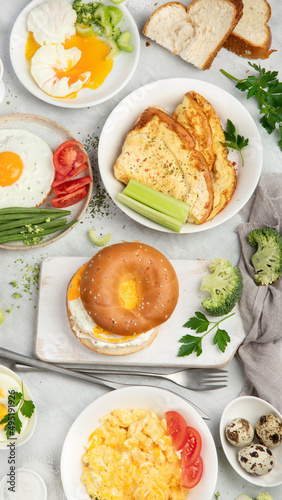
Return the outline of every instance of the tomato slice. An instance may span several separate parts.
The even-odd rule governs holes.
[[[74,191],[75,192],[59,195],[51,199],[52,206],[56,208],[63,208],[77,203],[83,199],[87,194],[87,190],[85,186],[84,186]]]
[[[176,451],[178,451],[182,449],[186,441],[186,431],[187,425],[185,420],[182,415],[175,411],[169,411],[165,413],[165,417],[167,422],[167,429],[172,439],[172,443]]]
[[[199,455],[194,463],[189,466],[182,468],[181,471],[180,484],[183,488],[187,488],[190,489],[195,487],[199,482],[202,476],[203,472],[203,462],[201,456]]]
[[[181,452],[181,467],[184,468],[189,466],[194,463],[197,458],[200,454],[202,445],[201,437],[198,431],[194,427],[187,426],[186,431],[186,441],[184,446]]]
[[[88,184],[92,182],[90,175],[85,176],[77,179],[73,179],[65,182],[60,183],[57,187],[54,188],[54,191],[55,195],[66,194],[71,193],[75,191],[81,187]]]
[[[56,171],[55,178],[52,184],[52,186],[53,188],[57,186],[74,178],[88,167],[87,163],[83,163],[83,164],[76,168],[71,169],[71,171],[66,175],[61,175],[60,173]]]
[[[56,171],[63,176],[68,174],[72,169],[78,167],[87,161],[87,154],[83,150],[83,145],[79,142],[75,140],[68,140],[61,144],[55,151],[53,157],[53,163]]]

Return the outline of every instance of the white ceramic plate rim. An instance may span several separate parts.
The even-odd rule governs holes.
[[[54,151],[56,147],[65,141],[70,140],[78,140],[69,130],[56,122],[48,118],[42,116],[25,114],[13,114],[11,115],[4,115],[0,117],[0,129],[19,129],[24,128],[37,135],[47,143],[51,148]],[[0,248],[11,250],[26,250],[43,247],[59,239],[64,236],[74,228],[77,223],[74,223],[73,225],[58,233],[54,233],[48,236],[41,242],[35,245],[28,245],[20,244],[20,242],[13,242],[4,244],[0,244]],[[87,208],[91,198],[93,187],[92,182],[89,186],[87,196],[78,203],[66,208],[72,212],[68,220],[80,220]],[[91,165],[88,158],[88,168],[82,172],[81,176],[90,175],[93,181]],[[54,195],[53,190],[48,198],[41,206],[42,207],[50,206],[51,208],[50,200]],[[53,146],[50,142],[51,135],[53,137],[54,133],[56,133],[56,139]],[[61,136],[61,142],[59,139]]]
[[[228,442],[225,436],[225,428],[228,423],[235,418],[245,418],[251,422],[254,426],[258,418],[262,415],[269,413],[276,415],[282,419],[282,416],[271,404],[264,400],[253,396],[242,396],[233,400],[227,405],[222,414],[220,422],[220,438],[224,452],[230,464],[238,474],[250,483],[263,487],[273,487],[282,484],[282,444],[277,448],[272,450],[276,464],[273,470],[268,474],[264,476],[259,476],[248,474],[240,465],[237,459],[237,453],[239,449]]]
[[[60,99],[50,96],[41,90],[32,77],[25,56],[25,48],[28,34],[27,25],[27,17],[31,10],[47,0],[32,0],[21,12],[15,22],[12,29],[10,39],[10,57],[13,68],[18,78],[24,87],[32,94],[43,101],[59,107],[70,108],[81,108],[95,106],[108,100],[122,90],[132,77],[137,67],[140,55],[140,37],[138,29],[134,19],[125,5],[118,5],[123,13],[122,30],[126,29],[132,33],[132,37],[131,42],[134,47],[134,51],[130,53],[122,51],[115,60],[113,69],[104,82],[97,90],[88,89],[84,89],[79,92],[76,98],[72,99]],[[110,4],[110,0],[104,0],[104,4]],[[66,0],[71,4],[74,0]],[[84,0],[87,3],[92,0]]]
[[[34,413],[29,420],[26,428],[22,434],[16,436],[15,442],[17,447],[20,446],[29,440],[32,436],[34,432],[36,426],[37,416],[37,411],[35,407]],[[21,385],[22,379],[14,372],[10,369],[4,365],[0,365],[0,379],[1,377],[1,373],[8,375],[15,380]],[[23,381],[24,393],[27,399],[30,399],[34,401],[32,397],[31,393],[29,389]],[[6,442],[0,442],[0,449],[7,449],[7,445],[8,441]]]
[[[206,424],[195,410],[181,397],[164,389],[146,386],[131,386],[131,387],[119,389],[106,394],[94,401],[84,409],[74,422],[68,432],[63,446],[61,458],[61,478],[67,500],[90,500],[80,479],[82,471],[82,458],[89,437],[96,427],[100,427],[103,423],[98,420],[114,409],[121,408],[129,409],[140,408],[145,408],[155,412],[162,417],[166,411],[172,409],[180,412],[191,426],[195,427],[200,432],[202,439],[202,450],[201,454],[204,465],[204,471],[201,481],[195,488],[190,490],[186,500],[197,500],[201,499],[210,500],[213,496],[217,478],[218,468],[216,449],[212,436]]]
[[[217,226],[231,218],[244,206],[254,192],[260,177],[262,166],[262,146],[259,133],[254,121],[244,106],[234,97],[224,90],[212,84],[198,80],[185,78],[173,78],[153,82],[137,89],[122,100],[115,108],[109,116],[101,132],[98,151],[98,159],[101,177],[106,188],[113,200],[122,211],[138,223],[156,230],[166,232],[173,232],[135,212],[117,201],[117,194],[122,191],[125,186],[114,177],[113,166],[121,151],[126,135],[144,110],[150,106],[161,106],[171,113],[183,99],[185,93],[193,89],[203,95],[214,107],[220,119],[224,130],[228,118],[234,123],[239,134],[249,138],[249,145],[243,151],[245,166],[242,167],[238,151],[229,151],[229,159],[236,162],[238,183],[234,194],[228,206],[212,220],[200,225],[186,223],[182,226],[181,233],[191,233],[203,231]]]

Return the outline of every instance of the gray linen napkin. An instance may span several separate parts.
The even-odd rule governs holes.
[[[249,221],[238,226],[238,233],[241,244],[242,251],[239,264],[243,277],[243,292],[239,304],[246,334],[246,338],[237,351],[237,355],[243,366],[246,374],[246,381],[240,395],[252,395],[260,397],[272,404],[282,413],[282,363],[281,348],[279,339],[282,338],[282,277],[276,282],[267,286],[258,286],[254,281],[253,276],[254,272],[250,259],[256,249],[249,244],[247,237],[252,230],[260,227],[272,227],[282,234],[282,174],[273,174],[262,177],[257,188],[249,216]]]

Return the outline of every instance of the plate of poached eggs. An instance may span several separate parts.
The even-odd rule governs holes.
[[[17,76],[26,89],[38,98],[48,103],[65,108],[81,108],[93,106],[108,100],[116,94],[125,86],[132,76],[137,66],[140,52],[140,39],[138,29],[134,20],[127,8],[123,5],[118,6],[121,18],[114,29],[122,33],[131,33],[129,49],[119,50],[115,57],[111,57],[115,42],[105,36],[105,32],[100,36],[95,33],[86,36],[77,31],[79,18],[77,12],[73,7],[74,0],[32,0],[22,11],[16,20],[12,29],[10,40],[10,54],[12,65]],[[108,0],[101,2],[102,10],[97,22],[103,22],[103,7],[117,8]],[[92,4],[89,0],[83,0],[83,5]]]
[[[66,128],[47,118],[35,115],[21,114],[13,114],[0,116],[0,155],[2,169],[0,179],[0,208],[19,207],[29,207],[52,208],[51,200],[54,196],[52,185],[55,173],[53,162],[53,153],[63,142],[71,140],[78,140]],[[66,207],[70,212],[66,221],[73,224],[46,236],[38,243],[25,245],[22,241],[12,241],[8,243],[0,243],[0,248],[21,250],[40,247],[44,246],[59,239],[72,229],[74,225],[83,215],[89,203],[92,192],[92,182],[84,199],[73,205]],[[86,168],[81,175],[92,175],[91,166],[88,159]],[[20,174],[14,176],[15,171]]]

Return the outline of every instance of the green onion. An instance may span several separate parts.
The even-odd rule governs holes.
[[[176,232],[180,232],[182,226],[182,222],[170,216],[160,212],[137,201],[133,199],[122,193],[118,193],[118,194],[116,199],[128,207],[153,221],[170,229]]]
[[[189,212],[189,205],[184,202],[170,196],[166,194],[160,192],[144,184],[133,179],[130,179],[128,185],[124,188],[123,193],[127,196],[160,212],[180,221],[182,223],[186,222]]]

